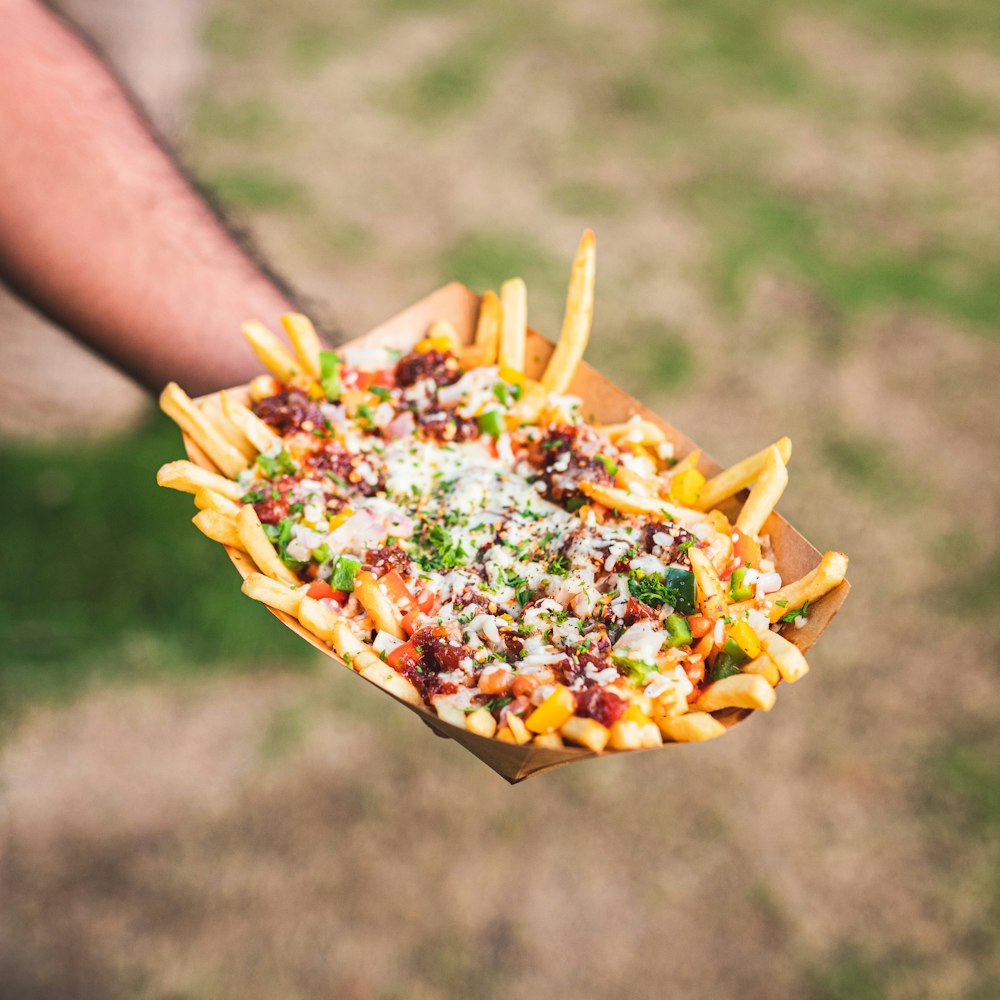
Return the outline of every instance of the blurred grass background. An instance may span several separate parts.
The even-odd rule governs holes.
[[[532,324],[555,332],[571,253],[584,225],[599,233],[599,292],[591,361],[728,462],[787,432],[796,444],[783,511],[814,543],[850,553],[853,596],[812,657],[811,677],[781,694],[777,709],[714,744],[574,767],[512,789],[347,674],[331,672],[262,609],[241,597],[228,561],[190,526],[187,499],[155,490],[154,468],[179,452],[179,435],[159,416],[97,442],[9,442],[0,447],[0,521],[5,527],[0,589],[3,909],[0,913],[0,997],[437,997],[548,996],[900,998],[1000,996],[1000,740],[997,735],[998,459],[995,410],[1000,314],[1000,7],[984,0],[701,2],[552,3],[385,0],[368,4],[211,0],[196,12],[196,88],[177,114],[181,152],[331,329],[354,335],[453,277],[482,290],[517,272],[527,278]]]

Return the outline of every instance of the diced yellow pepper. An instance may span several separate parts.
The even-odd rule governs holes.
[[[652,721],[647,713],[646,714],[638,704],[630,704],[623,715],[623,719],[629,721],[634,722],[640,725],[644,725]]]
[[[523,385],[525,382],[525,375],[517,370],[503,364],[499,369],[499,376],[505,383],[516,385]]]
[[[693,506],[698,500],[702,489],[707,479],[697,468],[688,468],[675,475],[671,482],[670,493],[674,500],[683,506]]]
[[[745,620],[737,620],[727,629],[729,637],[735,641],[751,660],[757,659],[761,652],[761,646],[760,641],[755,632]]]
[[[558,685],[555,689],[531,714],[526,721],[527,728],[535,733],[550,733],[559,729],[573,716],[576,706],[575,698],[570,690],[566,686]]]
[[[331,519],[328,525],[328,531],[331,531],[343,524],[355,513],[350,507],[345,507],[342,511]]]

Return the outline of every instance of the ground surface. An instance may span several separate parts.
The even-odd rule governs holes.
[[[0,997],[190,998],[547,996],[905,998],[980,1000],[1000,994],[1000,781],[997,698],[998,455],[995,412],[1000,314],[1000,17],[993,2],[671,2],[466,4],[392,0],[367,5],[215,1],[204,18],[205,75],[193,110],[186,155],[333,327],[356,333],[453,276],[482,289],[518,271],[526,277],[534,325],[554,329],[569,257],[584,224],[599,232],[599,297],[592,360],[727,462],[787,432],[796,445],[783,512],[817,544],[851,554],[852,598],[812,656],[812,675],[718,743],[580,765],[512,788],[356,679],[317,661],[261,609],[239,597],[234,572],[188,525],[185,498],[156,495],[150,473],[178,444],[164,423],[93,448],[4,448],[0,522],[6,525],[0,595],[4,753],[0,811]]]

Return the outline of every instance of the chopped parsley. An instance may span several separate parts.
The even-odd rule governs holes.
[[[391,390],[385,387],[373,385],[369,387],[369,391],[382,401],[388,401],[391,397]]]
[[[341,488],[346,490],[350,488],[349,483],[344,478],[330,470],[326,470],[324,474],[328,478]]]
[[[637,660],[633,660],[625,656],[617,655],[612,655],[611,659],[615,666],[638,685],[643,686],[648,683],[652,676],[659,672],[656,665]]]
[[[419,545],[422,550],[414,556],[422,569],[429,571],[445,571],[464,565],[469,556],[462,544],[454,539],[442,525],[434,524]]]
[[[273,478],[280,473],[291,475],[296,472],[296,468],[288,452],[283,447],[275,456],[271,457],[261,453],[257,459],[257,464],[268,478]]]
[[[628,576],[629,592],[640,601],[652,607],[656,607],[669,604],[682,614],[694,613],[695,607],[695,575],[689,571],[674,567],[668,567],[666,574],[651,573],[647,574],[640,570],[632,570]]]
[[[780,621],[788,623],[794,622],[799,618],[805,618],[809,603],[808,599],[801,607],[791,611],[782,616]],[[782,606],[787,606],[787,601],[786,603]]]
[[[617,474],[619,470],[619,466],[610,458],[602,454],[597,454],[595,457],[604,467],[610,477],[614,478]]]

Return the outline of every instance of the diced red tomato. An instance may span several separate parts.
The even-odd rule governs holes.
[[[335,600],[340,604],[346,603],[349,595],[344,592],[333,589],[328,582],[321,580],[316,580],[309,587],[307,591],[307,596],[316,600],[329,599]]]
[[[341,381],[344,388],[354,388],[362,390],[366,390],[373,386],[390,389],[395,387],[395,374],[393,370],[389,369],[370,372],[344,366],[341,370]]]
[[[425,623],[426,615],[419,607],[416,607],[405,615],[402,620],[402,628],[407,635],[413,635],[415,631]]]
[[[434,593],[428,587],[420,590],[416,599],[416,604],[419,609],[425,613],[429,614],[433,607],[436,599]]]
[[[397,670],[406,667],[414,667],[419,664],[421,657],[416,640],[410,639],[387,653],[386,660],[389,666]]]
[[[738,528],[734,528],[735,539],[733,549],[734,559],[741,560],[737,565],[759,568],[761,556],[761,547],[753,538],[740,532]]]
[[[399,607],[408,611],[417,606],[417,602],[398,570],[392,569],[379,580],[392,601]]]

